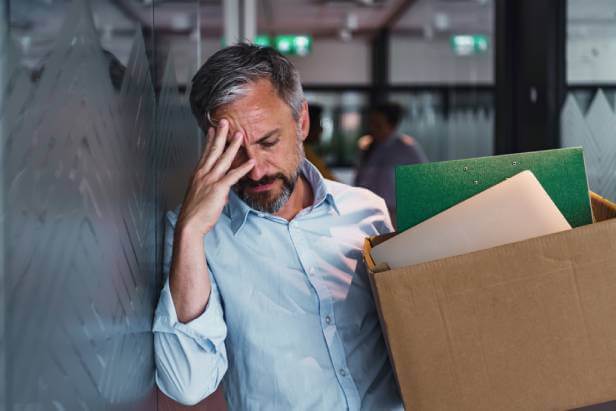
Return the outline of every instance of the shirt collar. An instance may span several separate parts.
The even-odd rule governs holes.
[[[318,207],[325,202],[329,204],[334,212],[338,215],[340,214],[333,195],[325,183],[324,179],[316,167],[305,158],[300,167],[300,172],[306,179],[312,187],[314,195],[313,209]],[[226,207],[230,220],[230,227],[235,235],[244,225],[250,212],[260,217],[264,217],[267,213],[260,212],[250,207],[232,190],[229,194],[229,201]]]

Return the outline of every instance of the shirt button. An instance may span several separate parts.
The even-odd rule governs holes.
[[[342,368],[339,370],[339,374],[343,377],[345,377],[347,374],[346,370]]]
[[[310,268],[309,273],[310,276],[314,276],[316,271],[314,268]]]
[[[257,214],[259,218],[260,217],[263,218],[264,216],[264,214],[263,213],[259,213]]]
[[[325,317],[325,321],[327,324],[331,324],[331,318],[329,315]]]

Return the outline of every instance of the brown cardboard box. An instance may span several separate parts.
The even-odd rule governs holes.
[[[376,267],[370,255],[371,247],[383,241],[385,237],[367,239],[364,255],[369,268],[372,285],[388,347],[405,406],[408,411],[436,410],[564,410],[616,399],[616,217],[616,206],[593,194],[592,199],[596,223],[564,232],[463,255],[393,270],[385,266]]]

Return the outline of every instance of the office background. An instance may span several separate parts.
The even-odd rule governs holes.
[[[0,410],[131,410],[182,409],[155,391],[151,323],[161,281],[162,214],[179,203],[203,142],[187,103],[191,73],[223,43],[225,4],[220,0],[2,0],[0,12],[0,163],[3,175],[0,202]],[[397,101],[406,109],[401,130],[416,137],[433,161],[578,145],[584,146],[591,189],[616,200],[616,0],[405,0],[344,1],[259,0],[254,8],[258,31],[273,35],[294,33],[314,36],[310,54],[290,57],[300,70],[307,98],[324,106],[324,134],[318,150],[342,181],[350,181],[357,161],[358,139],[365,133],[367,109],[376,101]],[[220,409],[222,401],[219,392],[196,409]],[[466,50],[451,42],[459,35],[466,36]]]

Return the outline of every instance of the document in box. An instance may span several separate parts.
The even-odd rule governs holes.
[[[392,269],[471,252],[566,230],[572,228],[531,171],[524,171],[464,201],[372,248],[372,257],[376,264],[385,263]]]

